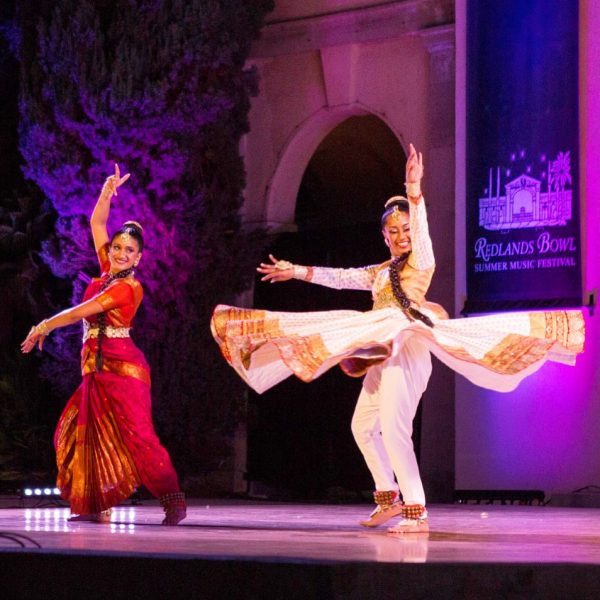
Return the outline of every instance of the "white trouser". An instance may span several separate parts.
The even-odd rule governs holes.
[[[432,370],[430,352],[415,336],[394,343],[392,356],[383,363],[370,368],[365,378],[352,420],[352,432],[374,480],[376,490],[381,491],[400,489],[405,504],[425,504],[425,496],[411,438],[413,420],[421,397],[427,385]]]

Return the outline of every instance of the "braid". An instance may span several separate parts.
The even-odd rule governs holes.
[[[389,267],[389,274],[392,290],[394,297],[409,320],[410,321],[419,320],[428,326],[433,328],[434,324],[429,317],[411,306],[411,302],[401,286],[399,273],[406,262],[410,253],[406,253],[402,255],[395,257],[392,261]]]
[[[97,318],[98,322],[98,329],[97,348],[95,358],[95,366],[97,372],[101,372],[103,367],[102,341],[105,336],[107,323],[106,312],[99,313]],[[109,274],[105,281],[102,284],[99,290],[99,293],[104,291],[112,282],[118,279],[122,279],[134,273],[133,267],[129,268],[114,274]]]

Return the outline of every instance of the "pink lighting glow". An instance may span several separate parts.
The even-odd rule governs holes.
[[[456,384],[456,489],[542,489],[548,494],[573,491],[586,486],[600,483],[600,313],[590,317],[588,309],[584,309],[586,316],[586,349],[575,367],[549,364],[510,394],[501,394],[480,389],[457,377]],[[600,227],[600,174],[597,167],[600,150],[600,74],[595,67],[600,59],[600,4],[589,0],[579,2],[580,78],[580,179],[582,243],[584,292],[598,289],[600,280],[600,253],[598,239]],[[466,0],[461,0],[457,5],[457,56],[461,56],[460,45],[465,43]],[[457,270],[464,269],[464,255],[457,248]],[[457,134],[457,154],[464,153]],[[464,118],[459,96],[457,114]],[[457,276],[459,299],[464,291]],[[457,171],[457,178],[464,178],[464,172]]]

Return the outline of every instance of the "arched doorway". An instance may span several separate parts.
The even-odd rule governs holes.
[[[382,120],[372,115],[350,117],[335,127],[320,143],[309,162],[301,182],[296,205],[295,220],[298,232],[281,234],[268,250],[279,258],[284,258],[298,264],[340,267],[360,266],[382,262],[388,257],[380,232],[379,219],[385,200],[391,195],[402,193],[406,156],[397,138]],[[350,432],[350,422],[362,380],[347,377],[338,369],[333,369],[309,385],[291,377],[261,396],[251,393],[249,400],[248,446],[248,476],[251,492],[277,498],[336,500],[356,500],[360,491],[371,489],[372,481]],[[296,311],[346,309],[367,310],[372,305],[369,292],[330,289],[297,281],[268,285],[256,281],[254,306],[274,310]]]

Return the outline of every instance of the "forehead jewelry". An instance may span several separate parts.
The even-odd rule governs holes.
[[[391,216],[395,219],[399,219],[403,213],[396,204],[393,209],[392,214]]]
[[[124,243],[129,243],[131,238],[131,237],[130,233],[126,230],[121,234],[122,240],[123,238]]]

